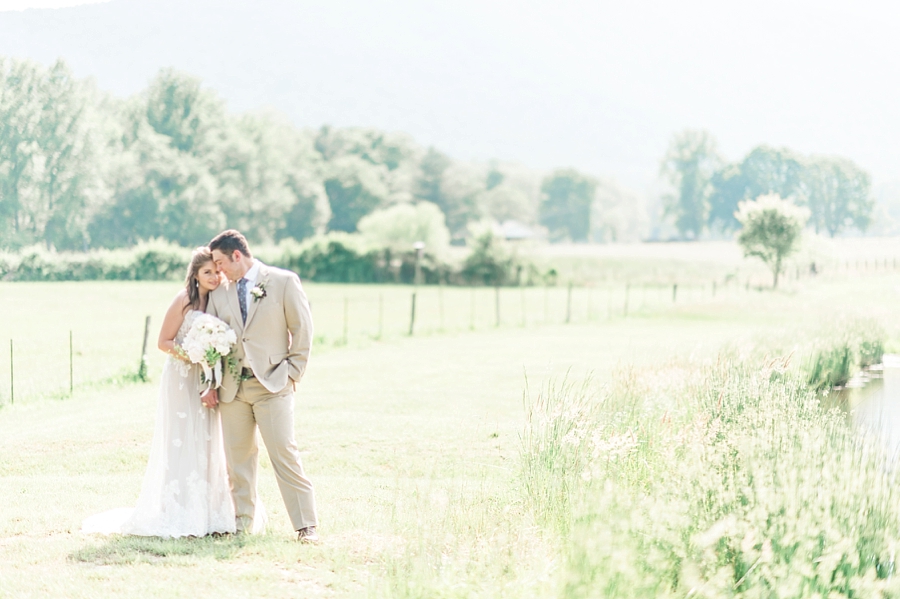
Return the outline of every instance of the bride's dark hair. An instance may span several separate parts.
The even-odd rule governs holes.
[[[199,271],[206,263],[214,261],[209,247],[201,246],[194,250],[188,267],[185,282],[189,302],[183,311],[187,311],[188,308],[199,309],[200,305],[200,301],[199,284],[196,278]]]

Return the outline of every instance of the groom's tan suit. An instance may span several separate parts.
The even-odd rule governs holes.
[[[258,512],[256,479],[258,463],[257,427],[266,446],[288,514],[295,530],[317,524],[313,486],[304,474],[294,437],[293,390],[304,374],[309,357],[313,331],[309,304],[298,277],[293,273],[257,262],[259,266],[255,289],[264,291],[264,298],[252,294],[248,301],[246,323],[242,317],[237,283],[221,286],[210,293],[207,312],[221,319],[234,329],[238,338],[233,355],[245,373],[252,371],[253,377],[245,380],[226,372],[219,394],[225,448],[238,530],[250,532],[259,529],[262,523],[253,521]]]

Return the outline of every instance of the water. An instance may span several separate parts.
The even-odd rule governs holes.
[[[887,444],[891,452],[895,454],[900,447],[900,355],[892,354],[885,354],[880,372],[878,367],[874,367],[863,377],[854,379],[856,386],[850,386],[841,393],[846,400],[845,404],[854,423],[863,429],[882,437]]]

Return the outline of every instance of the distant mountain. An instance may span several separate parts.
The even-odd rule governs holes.
[[[517,160],[534,167],[572,166],[599,175],[613,176],[644,193],[655,188],[658,163],[673,132],[687,126],[710,129],[730,159],[738,159],[758,143],[789,146],[804,153],[845,154],[882,180],[894,178],[900,159],[900,113],[896,109],[900,39],[890,31],[896,15],[855,8],[762,3],[749,10],[710,3],[612,3],[464,0],[423,2],[414,0],[259,0],[118,0],[66,9],[0,13],[0,54],[28,57],[46,63],[62,56],[80,76],[94,76],[100,87],[124,96],[142,89],[159,68],[170,65],[200,76],[238,111],[272,106],[301,126],[358,125],[409,132],[422,144],[432,144],[458,158]]]

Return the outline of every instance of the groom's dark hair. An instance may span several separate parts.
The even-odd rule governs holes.
[[[233,229],[229,229],[217,235],[209,244],[209,251],[218,250],[230,258],[235,250],[239,251],[248,258],[252,258],[246,238],[238,231]]]

